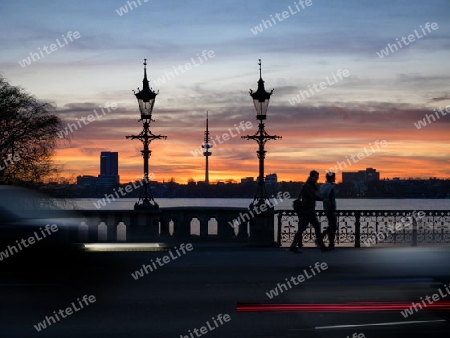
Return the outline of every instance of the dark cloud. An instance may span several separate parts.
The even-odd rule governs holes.
[[[450,94],[445,94],[444,96],[440,97],[436,97],[432,98],[428,101],[429,103],[434,102],[446,101],[450,101]]]

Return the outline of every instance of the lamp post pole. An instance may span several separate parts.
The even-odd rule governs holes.
[[[266,201],[268,197],[266,191],[264,178],[264,162],[266,151],[264,148],[267,141],[281,139],[281,136],[269,135],[265,130],[265,125],[262,121],[266,119],[268,106],[271,94],[273,93],[273,88],[270,92],[266,92],[261,75],[261,59],[259,59],[258,66],[259,64],[260,77],[258,84],[258,88],[256,92],[250,91],[250,95],[252,96],[256,114],[256,117],[259,121],[258,131],[255,135],[249,136],[242,136],[241,138],[249,140],[255,140],[258,144],[259,147],[257,151],[257,155],[259,159],[259,173],[257,191],[253,201],[250,205],[250,207],[257,206],[263,204],[267,204]]]
[[[155,139],[166,139],[168,136],[158,135],[154,135],[150,130],[150,122],[154,121],[151,116],[156,96],[158,93],[153,92],[150,87],[146,72],[146,59],[144,59],[144,70],[143,89],[139,91],[138,87],[138,93],[134,93],[138,101],[141,117],[139,121],[143,121],[143,129],[140,134],[134,135],[126,136],[127,139],[139,139],[143,144],[143,150],[141,151],[144,161],[144,165],[143,188],[140,194],[139,200],[135,204],[134,209],[138,210],[142,209],[159,210],[159,206],[154,200],[151,192],[149,178],[148,179],[149,169],[149,159],[151,155],[151,151],[149,148],[151,141]]]
[[[265,149],[265,144],[268,140],[272,140],[281,139],[281,136],[273,136],[268,134],[265,130],[265,124],[260,119],[257,133],[252,136],[241,136],[248,140],[255,140],[258,144],[257,156],[259,160],[259,174],[258,178],[257,191],[254,198],[252,205],[259,205],[266,202],[267,198],[268,198],[265,186],[264,163],[265,155],[267,151]]]

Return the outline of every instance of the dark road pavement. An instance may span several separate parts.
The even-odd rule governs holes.
[[[237,304],[249,303],[272,304],[355,304],[411,304],[441,291],[446,296],[445,284],[450,283],[450,247],[340,248],[330,252],[322,252],[314,248],[307,248],[300,254],[293,254],[285,249],[267,248],[250,248],[243,246],[224,246],[216,247],[193,243],[193,250],[185,252],[167,251],[86,252],[79,255],[66,257],[67,265],[58,264],[54,256],[30,259],[22,252],[1,262],[0,287],[0,337],[256,337],[350,337],[355,333],[370,337],[447,337],[450,331],[449,312],[443,309],[432,311],[430,306],[404,317],[398,309],[387,311],[367,311],[357,310],[333,312],[314,311],[278,312],[237,312]],[[34,326],[53,315],[55,322],[38,332]],[[76,310],[57,321],[54,313],[74,306]],[[82,302],[83,295],[95,297],[95,302],[87,304]],[[286,287],[278,287],[278,295],[266,296],[282,282]],[[443,304],[450,299],[442,296],[432,304]],[[325,263],[326,269],[312,269],[316,263]],[[142,277],[131,276],[142,268]],[[302,283],[291,277],[305,276]],[[219,315],[230,320],[219,320]],[[148,265],[146,273],[142,265]]]

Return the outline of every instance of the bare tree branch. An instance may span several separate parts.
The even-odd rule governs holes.
[[[0,184],[25,182],[32,183],[41,182],[44,178],[56,173],[57,169],[52,160],[59,138],[56,132],[62,129],[63,124],[62,120],[54,114],[55,110],[51,104],[42,102],[19,87],[12,86],[0,76]]]

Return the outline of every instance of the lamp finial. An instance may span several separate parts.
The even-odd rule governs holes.
[[[259,64],[260,78],[262,78],[261,71],[261,59],[259,59],[258,66]]]

